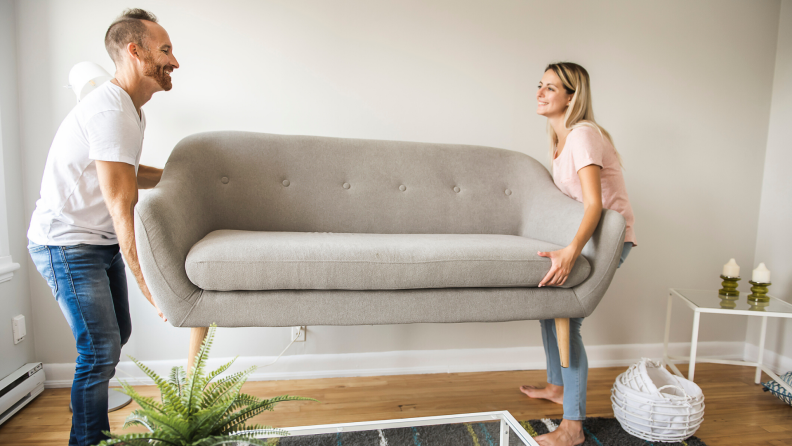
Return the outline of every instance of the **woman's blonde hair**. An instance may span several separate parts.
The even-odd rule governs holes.
[[[577,64],[569,62],[550,63],[544,71],[552,70],[559,77],[566,92],[573,95],[572,99],[566,111],[564,119],[564,127],[571,130],[583,126],[594,128],[613,145],[612,139],[609,133],[595,121],[592,105],[590,82],[590,78],[586,69]],[[548,119],[547,130],[550,147],[550,158],[554,160],[558,142],[558,137]],[[616,152],[617,157],[621,165],[621,156]]]

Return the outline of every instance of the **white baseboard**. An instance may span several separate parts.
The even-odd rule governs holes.
[[[775,373],[779,375],[792,370],[792,358],[784,356],[769,350],[765,349],[762,360],[763,364]],[[758,354],[759,350],[758,346],[746,342],[743,356],[746,360],[755,362],[758,358]]]
[[[342,354],[302,355],[285,356],[273,365],[259,369],[250,376],[249,381],[371,376],[523,370],[545,370],[545,356],[542,346],[532,347],[477,349],[406,351]],[[660,343],[592,346],[586,348],[590,368],[602,367],[627,366],[643,357],[662,359],[663,347]],[[723,359],[742,360],[748,350],[744,342],[703,342],[698,344],[698,356],[716,356]],[[71,387],[75,364],[44,364],[47,380],[44,385],[48,388]],[[111,382],[111,386],[118,386],[118,378],[132,385],[153,385],[153,381],[130,361],[125,361],[118,364],[116,376]],[[161,376],[167,377],[172,367],[181,365],[186,367],[186,360],[142,361]],[[232,373],[252,366],[272,363],[275,357],[240,357],[228,372]],[[672,343],[669,348],[671,356],[686,356],[690,347],[690,343]],[[209,360],[209,371],[227,362],[232,358],[218,358]]]

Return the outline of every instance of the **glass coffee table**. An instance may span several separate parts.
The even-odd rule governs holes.
[[[317,445],[383,445],[394,446],[426,444],[456,446],[463,444],[470,444],[508,446],[539,446],[517,420],[507,411],[497,411],[465,414],[388,420],[282,428],[290,433],[290,436],[279,437],[278,446],[285,446],[306,444]],[[260,438],[271,438],[276,436],[263,436]]]
[[[784,382],[771,370],[762,363],[765,343],[767,323],[768,318],[792,318],[792,304],[768,295],[770,301],[762,303],[753,303],[749,302],[745,293],[729,298],[719,295],[717,290],[699,290],[677,289],[669,289],[664,342],[664,362],[677,376],[684,377],[674,363],[689,362],[688,379],[693,382],[696,362],[701,362],[748,366],[756,367],[755,383],[759,385],[762,371],[792,394],[792,388]],[[740,361],[712,358],[697,358],[697,347],[700,317],[702,313],[726,314],[761,318],[760,342],[758,348],[758,357],[756,362]],[[668,348],[671,325],[672,304],[675,297],[679,299],[694,311],[693,328],[690,353],[689,357],[669,357]]]

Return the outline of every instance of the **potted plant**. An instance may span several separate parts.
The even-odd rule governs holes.
[[[139,404],[140,408],[132,412],[126,420],[124,427],[139,425],[148,428],[150,433],[134,433],[120,435],[104,432],[111,438],[102,442],[97,446],[121,445],[140,446],[152,444],[182,446],[267,445],[269,441],[255,437],[266,435],[289,435],[286,431],[262,425],[247,425],[246,421],[284,401],[305,400],[317,401],[315,399],[288,395],[265,399],[242,393],[241,388],[255,367],[212,381],[234,364],[233,360],[207,375],[204,370],[216,328],[213,323],[195,360],[188,376],[182,367],[174,367],[166,380],[134,358],[129,358],[154,381],[161,393],[161,401],[142,396],[129,384],[122,382],[123,392]]]

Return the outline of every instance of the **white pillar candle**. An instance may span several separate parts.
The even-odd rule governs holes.
[[[758,283],[770,283],[770,271],[766,267],[764,263],[760,263],[753,271],[752,277],[752,281]]]
[[[739,277],[740,268],[737,264],[734,258],[731,258],[728,263],[724,265],[722,275],[726,277]]]

